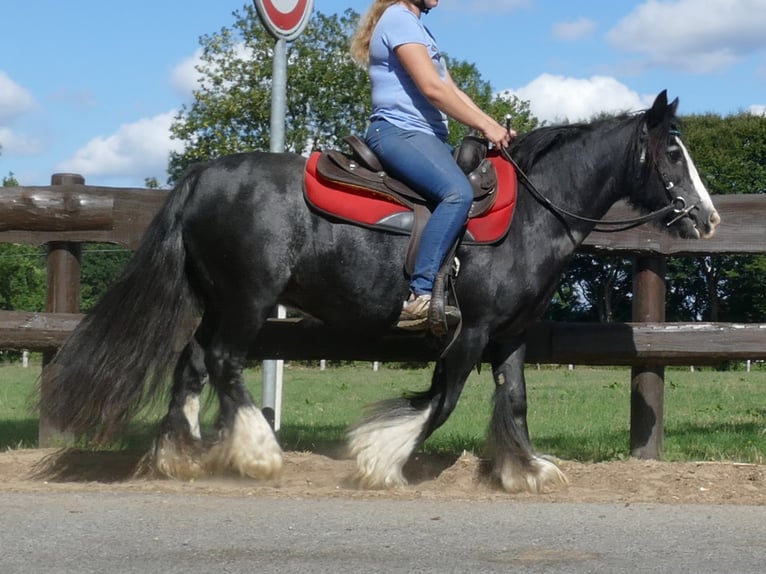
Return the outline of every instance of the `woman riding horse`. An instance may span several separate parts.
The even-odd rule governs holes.
[[[492,144],[507,147],[513,134],[480,109],[452,80],[433,36],[421,21],[421,16],[438,5],[438,0],[376,0],[362,20],[352,41],[351,52],[357,62],[368,67],[372,90],[372,115],[365,139],[387,172],[416,190],[436,205],[423,231],[410,281],[410,293],[403,306],[398,323],[399,328],[414,329],[425,328],[436,275],[465,225],[473,198],[473,189],[453,157],[447,141],[447,116],[481,132]]]
[[[251,152],[223,157],[191,169],[167,198],[124,273],[84,319],[43,374],[46,383],[40,404],[56,427],[105,439],[124,429],[126,421],[165,384],[165,376],[174,368],[170,404],[152,451],[157,470],[182,479],[223,468],[254,477],[271,477],[282,468],[282,452],[275,436],[247,388],[242,374],[249,355],[275,305],[281,303],[300,309],[348,337],[387,337],[399,316],[409,287],[400,270],[410,238],[331,219],[309,207],[302,192],[307,159],[294,154]],[[495,389],[489,432],[493,474],[506,491],[540,491],[566,480],[554,462],[534,452],[527,429],[527,403],[524,363],[526,330],[543,314],[561,273],[578,247],[615,202],[625,200],[644,213],[653,213],[658,226],[686,238],[712,237],[720,219],[678,131],[677,99],[670,103],[663,90],[648,110],[587,123],[539,128],[517,138],[510,154],[527,176],[521,177],[513,222],[506,234],[492,244],[460,246],[461,277],[455,284],[462,311],[462,331],[436,363],[430,385],[423,391],[384,403],[350,431],[348,447],[357,467],[353,477],[362,487],[379,488],[405,484],[404,465],[423,442],[451,416],[470,372],[485,358],[491,363]],[[208,380],[220,400],[214,445],[204,442],[200,427],[200,395]],[[190,311],[201,317],[193,336],[187,336]],[[181,355],[175,351],[178,340],[188,341]]]

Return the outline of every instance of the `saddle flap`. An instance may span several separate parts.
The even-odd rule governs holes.
[[[474,170],[467,175],[468,179],[474,190],[474,200],[468,215],[469,219],[480,216],[490,210],[493,206],[497,198],[497,193],[498,179],[497,172],[493,163],[485,157]]]

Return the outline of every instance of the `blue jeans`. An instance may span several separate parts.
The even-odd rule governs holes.
[[[466,223],[473,198],[473,190],[466,176],[453,158],[450,146],[435,136],[418,131],[401,129],[383,120],[374,120],[369,126],[366,136],[367,143],[376,154],[387,173],[412,187],[436,206],[423,232],[409,288],[416,295],[432,293],[434,279],[455,240]]]

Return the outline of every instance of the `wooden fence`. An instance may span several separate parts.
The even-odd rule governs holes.
[[[596,324],[539,322],[529,332],[527,358],[528,363],[547,363],[631,366],[631,416],[630,447],[632,456],[657,459],[661,453],[664,424],[664,365],[713,365],[725,360],[766,359],[766,324],[665,323],[665,266],[667,257],[766,253],[766,195],[738,195],[714,197],[723,220],[713,241],[677,240],[650,226],[611,234],[592,233],[580,250],[600,256],[632,257],[634,261],[633,320],[629,323]],[[136,248],[149,222],[162,204],[167,193],[156,190],[86,186],[82,177],[75,174],[55,174],[49,187],[5,187],[0,190],[0,243],[46,245],[48,272],[45,313],[0,312],[0,348],[42,350],[45,364],[81,319],[79,308],[80,272],[80,245],[85,242],[108,242]],[[270,320],[251,351],[254,359],[286,359],[431,360],[436,357],[417,335],[395,332],[373,341],[347,337],[312,320]],[[40,446],[61,438],[58,430],[50,427],[44,412],[40,416]],[[632,215],[628,206],[616,205],[604,219],[623,218]]]

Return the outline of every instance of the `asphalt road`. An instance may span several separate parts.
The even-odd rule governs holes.
[[[189,495],[88,492],[66,493],[0,493],[0,574],[137,573],[189,574],[200,573],[390,573],[581,573],[760,573],[766,571],[766,507],[467,502],[372,500],[288,500]]]

